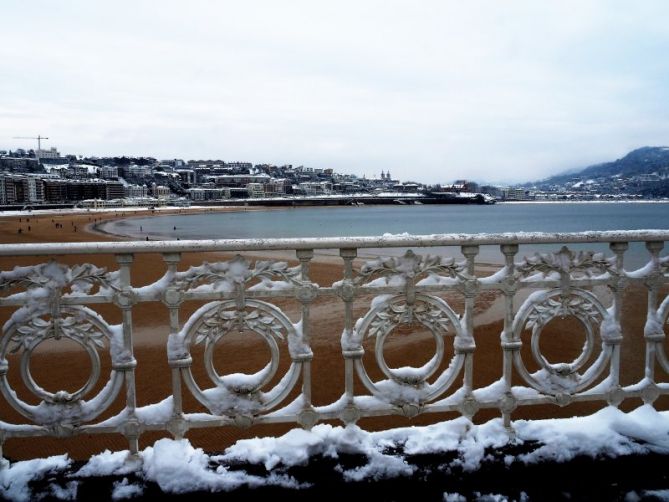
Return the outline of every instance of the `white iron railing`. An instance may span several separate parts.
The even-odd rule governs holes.
[[[510,429],[512,412],[520,406],[550,403],[562,406],[579,401],[602,401],[616,406],[629,397],[639,397],[648,404],[669,391],[669,384],[656,381],[656,365],[669,374],[663,327],[669,315],[669,296],[660,303],[660,295],[669,281],[669,258],[660,256],[669,231],[622,231],[569,234],[524,233],[512,234],[405,236],[355,238],[22,244],[0,246],[0,256],[115,255],[119,270],[110,271],[88,264],[67,266],[54,261],[0,272],[0,307],[13,308],[0,337],[0,389],[5,402],[26,418],[27,423],[0,422],[0,446],[7,438],[108,433],[121,433],[128,439],[130,452],[137,452],[139,435],[148,430],[166,430],[179,439],[193,428],[294,422],[308,428],[323,420],[338,419],[349,425],[362,417],[398,414],[411,417],[423,413],[456,411],[470,418],[481,408],[497,408]],[[164,337],[171,374],[172,397],[151,407],[136,407],[132,307],[144,302],[162,302],[170,315],[169,335]],[[319,297],[332,297],[343,303],[342,362],[345,366],[344,396],[327,406],[313,406],[311,398],[312,379],[325,379],[329,376],[312,372],[310,334],[320,321],[310,317],[310,305]],[[67,339],[81,346],[90,356],[92,371],[86,384],[76,392],[47,392],[34,381],[30,368],[31,355],[42,342]],[[504,367],[498,383],[480,390],[473,387],[473,363],[477,355],[473,313],[479,294],[492,290],[504,296],[505,311],[500,354]],[[267,344],[272,358],[257,374],[218,375],[213,355],[217,343],[234,330],[256,332]],[[384,341],[398,326],[420,324],[435,336],[436,355],[422,367],[390,368],[384,358]],[[550,363],[541,352],[540,339],[544,327],[554,318],[574,316],[585,328],[586,342],[580,355],[572,363]],[[250,262],[240,254],[229,260],[177,270],[183,253],[220,252],[246,253],[270,250],[295,250],[300,264],[292,268],[277,260]],[[648,291],[647,321],[643,333],[622,333],[620,324],[623,289],[635,281]],[[637,384],[620,386],[620,345],[623,337],[645,338],[645,376]],[[337,249],[344,265],[340,280],[328,286],[311,282],[308,268],[316,249]],[[134,254],[162,253],[166,269],[164,276],[153,284],[136,286],[131,273]],[[480,246],[498,245],[504,262],[493,274],[481,277],[476,259]],[[648,265],[631,272],[624,268],[624,256],[630,242],[644,242],[649,256]],[[191,347],[203,344],[204,364],[212,386],[203,390],[192,375]],[[357,251],[363,248],[409,248],[403,256],[373,259],[357,267]],[[40,402],[36,406],[21,399],[9,383],[10,363],[19,365],[22,381]],[[375,361],[386,379],[374,381],[365,368],[363,341],[373,337]],[[518,259],[519,244],[555,244],[558,251]],[[122,324],[110,325],[92,307],[110,302],[121,310]],[[271,300],[292,298],[301,304],[301,320],[295,323]],[[101,372],[100,351],[108,351],[113,366],[107,384],[91,397]],[[610,250],[606,254],[568,250],[568,243],[608,243]],[[521,351],[523,331],[530,330],[531,356],[539,370],[531,374]],[[180,308],[185,301],[206,302],[184,324],[179,321]],[[123,391],[126,405],[121,413],[102,421],[98,420]],[[280,344],[286,344],[292,361],[284,377],[278,378]],[[184,407],[183,392],[191,393],[208,412],[191,414]],[[376,295],[365,315],[354,319],[354,301]],[[428,254],[431,247],[448,247],[465,260]],[[463,298],[464,307],[459,314],[443,297],[447,293]],[[608,305],[592,291],[599,285],[610,288]],[[447,344],[453,345],[450,365],[443,362]]]

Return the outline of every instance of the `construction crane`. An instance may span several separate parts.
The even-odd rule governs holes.
[[[40,135],[36,136],[38,137],[15,137],[12,139],[30,139],[37,140],[38,144],[38,151],[41,150],[41,140],[49,139],[48,137],[44,137]]]

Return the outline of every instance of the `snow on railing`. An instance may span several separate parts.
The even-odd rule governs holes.
[[[663,327],[669,315],[669,296],[660,303],[660,295],[669,281],[669,258],[660,255],[669,232],[651,230],[562,234],[535,233],[303,239],[277,239],[2,245],[0,256],[115,254],[118,270],[110,272],[90,264],[68,266],[54,261],[0,272],[0,307],[15,308],[4,324],[0,341],[0,391],[6,403],[28,420],[26,424],[0,421],[0,447],[7,438],[107,433],[120,433],[128,439],[130,452],[137,453],[139,436],[147,430],[164,430],[181,439],[193,428],[287,422],[310,428],[320,421],[336,419],[350,425],[363,417],[398,414],[410,417],[425,413],[456,411],[469,419],[483,408],[498,409],[511,434],[511,414],[520,406],[540,404],[566,405],[576,401],[602,401],[614,406],[634,396],[651,405],[661,394],[669,394],[669,383],[656,381],[656,368],[669,372]],[[170,327],[164,339],[171,373],[172,395],[160,402],[138,408],[136,397],[132,310],[137,304],[162,301],[169,313]],[[340,341],[345,378],[342,397],[326,406],[312,405],[311,380],[330,378],[311,370],[312,353],[310,335],[320,322],[311,316],[311,304],[321,296],[343,303],[343,330]],[[68,340],[81,346],[90,358],[92,371],[86,383],[76,392],[49,392],[37,385],[30,372],[31,355],[46,340]],[[476,339],[473,318],[477,298],[486,291],[499,293],[505,301],[501,339],[502,374],[495,384],[480,389],[473,386]],[[269,348],[270,360],[258,373],[218,375],[213,351],[227,334],[244,331],[257,333]],[[436,354],[422,367],[390,368],[383,354],[386,341],[396,329],[420,325],[435,338]],[[541,351],[541,333],[552,320],[571,316],[580,322],[587,336],[581,352],[572,362],[551,363]],[[295,268],[277,260],[252,261],[238,254],[233,259],[177,270],[183,253],[294,250],[299,263]],[[648,291],[647,320],[643,333],[621,333],[621,305],[624,287],[636,281]],[[645,338],[645,376],[638,383],[623,387],[620,383],[620,347],[623,336]],[[315,284],[308,273],[315,249],[337,249],[344,265],[341,279],[328,286]],[[167,271],[153,284],[135,287],[131,280],[134,254],[161,253]],[[499,245],[504,263],[493,273],[483,277],[476,258],[482,245]],[[630,272],[623,267],[628,242],[644,242],[651,260],[644,267]],[[203,389],[193,376],[191,349],[201,345],[210,387]],[[40,404],[29,404],[12,388],[8,374],[12,365],[18,365],[22,381]],[[360,248],[410,248],[403,255],[359,261]],[[521,244],[558,244],[561,250],[517,259]],[[93,307],[108,302],[121,311],[122,324],[110,325]],[[100,351],[109,350],[111,374],[99,392],[91,397],[101,373]],[[374,341],[374,365],[385,376],[377,381],[369,374],[363,345],[368,338]],[[295,323],[273,300],[292,299],[300,304],[301,319]],[[569,243],[609,243],[610,254],[569,250]],[[206,302],[184,322],[178,320],[183,302]],[[185,409],[183,395],[188,391],[207,412],[196,414]],[[125,392],[125,407],[117,415],[98,420]],[[291,362],[284,374],[278,376],[280,347],[285,346]],[[464,260],[422,252],[432,247],[447,247]],[[354,305],[373,296],[365,315],[355,318]],[[530,331],[530,356],[522,351],[524,333]],[[464,305],[459,313],[448,301],[459,297]],[[606,302],[596,294],[597,287],[611,291]]]

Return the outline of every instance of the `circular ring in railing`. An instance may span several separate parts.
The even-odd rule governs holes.
[[[55,393],[48,392],[36,383],[30,371],[30,363],[33,352],[39,345],[50,339],[55,339],[54,334],[50,334],[43,338],[36,338],[32,340],[25,346],[21,359],[21,373],[23,380],[27,387],[32,393],[46,402],[51,403],[65,403],[78,401],[89,392],[93,389],[99,378],[100,374],[100,359],[97,351],[95,347],[81,339],[66,337],[82,347],[86,352],[89,357],[91,364],[91,372],[86,383],[78,390],[73,393],[61,390]]]
[[[596,348],[597,332],[601,341],[607,337],[604,326],[611,326],[611,316],[593,293],[582,289],[570,288],[567,292],[560,288],[550,290],[538,291],[528,297],[515,316],[512,327],[512,341],[519,341],[524,330],[531,329],[531,349],[533,358],[541,370],[532,375],[527,369],[518,350],[514,355],[514,364],[525,381],[535,389],[550,395],[574,394],[594,383],[604,369],[613,349],[610,344],[603,344],[598,357],[585,369],[586,364],[591,360]],[[555,318],[574,317],[585,328],[586,340],[578,356],[572,362],[550,363],[541,352],[540,341],[543,330]],[[578,372],[584,369],[583,373]]]
[[[405,295],[401,294],[388,297],[377,303],[357,324],[357,338],[360,342],[369,337],[375,337],[375,358],[380,369],[389,380],[385,382],[374,382],[369,378],[361,359],[355,360],[359,375],[364,384],[375,396],[398,405],[427,402],[441,394],[449,387],[461,368],[464,358],[463,353],[455,348],[451,364],[442,373],[432,385],[428,381],[441,367],[444,358],[445,336],[450,335],[454,336],[454,340],[462,340],[466,338],[458,316],[444,300],[435,296],[420,294],[415,295],[415,299],[410,305]],[[384,348],[388,337],[397,327],[415,322],[428,329],[436,342],[435,355],[422,367],[389,368],[385,359]]]
[[[287,316],[276,306],[259,300],[247,299],[241,307],[233,300],[211,302],[200,309],[194,318],[189,321],[188,328],[179,335],[184,347],[204,343],[204,362],[206,371],[215,388],[202,390],[194,380],[190,365],[181,368],[187,385],[195,397],[214,414],[221,415],[238,413],[240,406],[245,407],[244,411],[254,413],[269,409],[285,398],[297,381],[298,369],[301,363],[294,359],[289,370],[290,378],[284,378],[272,389],[265,393],[261,391],[275,378],[279,365],[280,351],[277,341],[298,336],[295,327]],[[261,336],[270,350],[270,360],[266,366],[255,374],[236,373],[229,375],[220,375],[214,365],[214,351],[217,345],[223,341],[226,335],[236,330],[240,331],[247,330]]]

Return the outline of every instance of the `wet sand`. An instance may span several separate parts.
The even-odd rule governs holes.
[[[168,310],[159,302],[140,304],[133,308],[135,342],[137,398],[139,406],[157,402],[171,394],[171,382],[165,346],[168,329]],[[343,305],[338,299],[318,298],[312,306],[311,341],[314,358],[312,365],[313,400],[316,405],[328,404],[338,399],[344,390],[344,363],[341,354],[340,337],[343,327]],[[93,232],[90,227],[107,219],[121,217],[122,211],[106,213],[44,215],[33,217],[0,218],[0,243],[33,242],[69,242],[115,240],[113,236]],[[502,372],[502,352],[498,341],[502,329],[500,301],[493,293],[484,293],[477,300],[475,336],[477,347],[474,358],[475,386],[481,387],[500,379]],[[6,440],[4,455],[15,460],[68,452],[73,458],[84,458],[107,448],[114,450],[127,449],[127,443],[120,434],[84,435],[71,438],[17,438]],[[36,381],[51,391],[63,389],[71,391],[83,384],[91,366],[83,351],[48,348],[45,343],[33,357],[31,368]],[[643,327],[645,322],[646,296],[640,286],[627,289],[623,307],[622,384],[634,383],[643,377],[644,360]],[[254,372],[264,366],[268,359],[268,350],[258,338],[232,336],[215,351],[219,373]],[[434,341],[428,333],[414,332],[410,338],[402,329],[389,338],[386,348],[386,359],[390,366],[421,366],[434,354]],[[295,424],[254,426],[248,430],[229,427],[189,431],[188,437],[193,444],[209,451],[219,451],[240,438],[279,434],[293,428]],[[542,350],[552,362],[573,358],[583,345],[582,331],[567,320],[552,323],[542,338]],[[164,274],[165,267],[160,254],[136,255],[132,268],[133,286],[150,284]],[[513,418],[536,418],[580,415],[601,408],[602,404],[585,403],[560,408],[555,406],[528,407],[517,410]],[[370,430],[398,426],[427,424],[455,416],[451,414],[426,414],[410,420],[401,416],[360,420],[359,425]],[[311,279],[323,286],[341,279],[340,258],[318,255],[311,266]],[[89,256],[59,256],[58,261],[65,264],[92,263],[113,270],[117,268],[112,256]],[[179,270],[208,261],[226,259],[225,255],[212,253],[183,254]],[[203,388],[211,386],[202,363],[201,349],[193,348],[195,378]],[[44,258],[21,257],[17,258],[0,258],[0,270],[11,270],[14,266],[44,262]],[[8,379],[25,400],[28,395],[21,385],[17,358],[12,355]],[[0,400],[0,419],[13,423],[26,423],[5,401]],[[111,325],[120,322],[120,313],[115,306],[102,305],[95,308]],[[295,321],[300,319],[300,305],[291,299],[275,302]],[[365,365],[373,379],[381,378],[380,372],[373,370],[372,345],[366,345]],[[362,298],[355,304],[354,315],[359,318],[368,310],[370,298]],[[144,448],[167,433],[147,433],[142,436],[140,446]],[[201,303],[190,302],[183,305],[179,318],[184,321]],[[481,422],[499,415],[497,410],[481,410],[474,419]],[[186,412],[204,411],[193,398],[185,397]],[[104,384],[110,369],[107,356],[103,361],[102,377],[94,393]],[[287,352],[283,346],[278,379],[288,367]],[[459,297],[451,295],[448,300],[457,312],[462,312],[463,304]],[[122,397],[102,417],[112,416],[123,408]],[[0,322],[4,323],[11,313],[9,308],[0,308]],[[640,400],[627,400],[622,409],[632,409],[640,404]],[[524,360],[530,360],[528,343],[523,349]],[[295,265],[294,252],[282,255]],[[657,403],[658,408],[668,409],[665,399]]]

